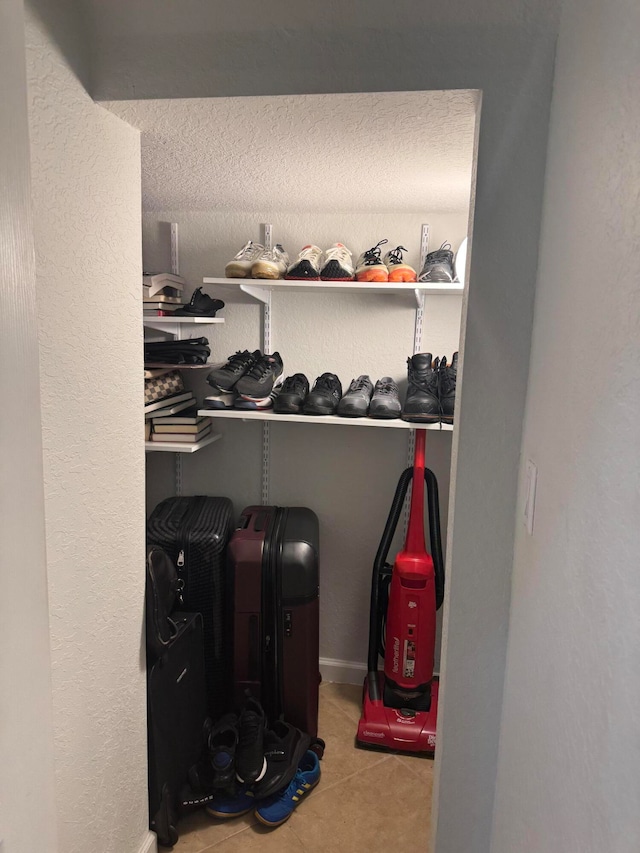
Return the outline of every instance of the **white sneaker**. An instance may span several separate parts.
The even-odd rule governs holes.
[[[287,270],[285,277],[286,279],[305,280],[320,280],[320,260],[322,255],[322,251],[318,246],[312,245],[306,245],[299,254],[295,262],[291,264]]]
[[[249,240],[229,263],[225,266],[225,276],[231,278],[243,278],[250,277],[252,265],[264,250],[264,246]]]
[[[403,251],[406,252],[407,248],[399,246],[391,250],[384,256],[384,263],[388,271],[388,278],[389,282],[415,282],[417,278],[416,270],[409,265],[403,262]]]
[[[268,279],[273,280],[283,278],[286,271],[289,265],[289,257],[281,244],[277,244],[271,249],[264,249],[252,265],[251,269],[252,277],[258,279]]]
[[[352,261],[352,252],[341,243],[337,243],[324,252],[320,274],[321,281],[351,281],[354,277],[354,269]]]
[[[367,250],[360,255],[357,263],[355,272],[356,280],[360,282],[388,282],[388,270],[381,258],[381,251],[380,247],[388,242],[388,239],[383,239],[375,246]]]

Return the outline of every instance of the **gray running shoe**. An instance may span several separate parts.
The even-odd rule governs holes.
[[[419,276],[418,281],[423,282],[452,282],[455,276],[454,269],[454,254],[449,243],[445,241],[438,250],[431,252],[427,254],[423,268]]]
[[[368,375],[361,375],[357,379],[353,379],[346,393],[339,403],[337,413],[339,416],[348,417],[367,417],[369,406],[373,389],[373,385]]]
[[[384,377],[376,383],[370,403],[369,410],[369,417],[381,419],[391,419],[400,417],[402,407],[400,402],[398,384],[390,377]]]

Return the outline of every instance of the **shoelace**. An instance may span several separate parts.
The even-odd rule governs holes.
[[[334,246],[325,251],[325,264],[332,260],[336,260],[341,263],[345,261],[350,261],[352,254],[345,246]]]
[[[378,383],[375,389],[375,394],[390,395],[399,393],[398,385],[394,382],[392,383]]]
[[[388,254],[389,260],[392,264],[401,264],[403,261],[402,251],[403,252],[409,251],[405,248],[407,247],[399,246],[394,249],[390,250]]]
[[[256,253],[260,250],[261,252],[265,248],[260,244],[253,243],[253,241],[248,241],[246,245],[241,249],[235,257],[236,260],[244,260]]]
[[[314,386],[314,390],[325,390],[332,392],[336,389],[337,385],[336,378],[331,374],[324,374],[317,378]]]
[[[238,350],[236,353],[228,358],[227,363],[223,366],[222,370],[228,371],[234,373],[243,368],[248,364],[254,360],[252,354],[247,351],[243,352]]]
[[[256,713],[250,712],[244,714],[241,723],[239,735],[239,747],[243,749],[254,745],[256,741],[259,731],[262,725],[262,720]]]
[[[364,265],[375,265],[381,263],[381,251],[380,247],[388,243],[388,239],[383,239],[375,246],[364,252]]]
[[[305,794],[307,789],[303,787],[305,784],[305,779],[302,773],[298,771],[287,787],[287,788],[282,791],[279,796],[274,795],[274,802],[279,802],[284,804],[288,804],[298,789],[304,790]]]
[[[259,380],[263,378],[271,369],[271,366],[275,363],[275,359],[269,355],[265,355],[259,360],[258,360],[248,373],[248,376],[254,379]]]
[[[422,375],[414,369],[410,367],[408,373],[409,381],[422,390],[432,394],[437,389],[438,385],[439,373],[437,369],[433,369],[428,373]]]
[[[450,261],[453,256],[452,248],[450,243],[445,241],[438,250],[436,250],[428,254],[426,258],[426,262],[433,262]]]
[[[293,393],[302,392],[305,386],[305,381],[301,374],[294,374],[286,379],[282,387],[282,393]]]
[[[314,263],[316,262],[322,253],[322,251],[319,247],[312,245],[313,246],[308,246],[301,250],[299,254],[298,261],[308,260]]]
[[[350,386],[349,391],[360,391],[365,389],[369,384],[368,380],[362,377],[358,377],[357,379],[353,380]]]

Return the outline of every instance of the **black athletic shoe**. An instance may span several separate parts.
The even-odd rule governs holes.
[[[340,380],[335,374],[327,372],[318,377],[315,382],[313,388],[309,393],[305,401],[303,410],[306,415],[335,415],[342,395],[342,388]]]
[[[218,310],[221,310],[225,305],[224,301],[210,297],[208,294],[204,294],[201,287],[197,287],[193,293],[189,304],[177,309],[174,313],[175,316],[188,316],[215,317]]]
[[[447,366],[446,356],[443,356],[439,364],[439,396],[440,400],[442,421],[449,424],[453,424],[454,416],[457,374],[458,358],[458,351],[453,354],[451,364]]]
[[[271,355],[265,354],[261,356],[244,376],[240,378],[236,385],[235,389],[242,399],[249,401],[265,400],[270,395],[283,373],[283,362],[278,352]]]
[[[273,407],[274,412],[281,414],[292,414],[301,413],[305,399],[309,391],[309,383],[307,377],[303,374],[297,373],[286,378],[277,397],[274,402]]]
[[[207,377],[207,382],[215,388],[223,391],[227,391],[231,390],[239,379],[245,375],[255,364],[261,356],[259,349],[251,353],[248,350],[240,351],[229,357],[227,361],[222,367],[212,370]]]
[[[252,698],[248,698],[239,719],[239,743],[236,754],[236,774],[238,781],[250,784],[261,780],[266,773],[267,763],[264,754],[264,733],[266,725],[266,716],[259,702]]]
[[[227,714],[219,720],[210,733],[208,740],[208,752],[213,774],[213,788],[217,790],[229,790],[235,782],[235,756],[238,743],[238,717],[234,714]]]
[[[290,724],[283,721],[276,721],[271,730],[265,731],[265,758],[267,762],[267,768],[264,776],[261,781],[254,786],[253,791],[256,800],[262,800],[286,788],[295,775],[300,761],[309,747],[311,740],[310,736],[304,733]]]
[[[409,384],[407,395],[402,413],[402,419],[414,422],[436,423],[440,421],[441,410],[438,390],[439,382],[438,371],[432,367],[432,353],[420,353],[407,359]]]
[[[446,242],[437,250],[427,254],[423,268],[418,279],[421,282],[452,282],[455,276],[454,269],[454,255],[450,243]]]
[[[402,409],[399,397],[399,391],[397,383],[390,377],[384,377],[376,383],[369,406],[369,417],[377,419],[391,419],[400,417]]]
[[[347,391],[340,401],[337,411],[338,415],[346,417],[364,417],[367,415],[371,398],[373,391],[373,385],[368,375],[361,375],[357,379],[353,379]]]

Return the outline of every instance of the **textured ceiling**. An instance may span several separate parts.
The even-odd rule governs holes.
[[[105,106],[142,131],[143,207],[149,211],[192,210],[233,210],[457,212],[468,209],[472,163],[476,102],[476,93],[468,91],[381,93],[107,102]]]

